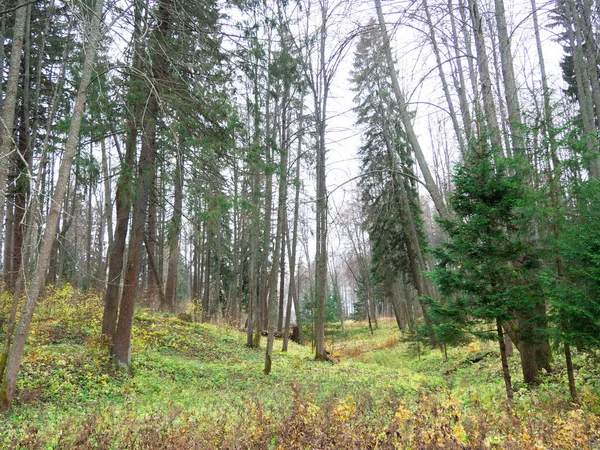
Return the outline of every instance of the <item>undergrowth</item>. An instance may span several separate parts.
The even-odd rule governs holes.
[[[439,350],[422,351],[420,359],[411,353],[392,323],[382,323],[372,335],[365,324],[351,323],[327,333],[341,363],[315,363],[311,349],[291,343],[289,353],[274,352],[273,372],[269,377],[262,374],[264,351],[245,348],[245,334],[228,327],[185,322],[173,317],[139,309],[134,320],[132,377],[115,370],[106,347],[99,334],[102,305],[99,296],[82,296],[67,286],[50,292],[35,315],[18,383],[18,395],[13,408],[0,423],[0,447],[8,449],[164,449],[430,449],[438,448],[461,449],[589,449],[600,448],[600,393],[597,367],[578,354],[576,359],[581,405],[570,403],[563,368],[557,361],[557,371],[546,376],[539,387],[531,389],[519,381],[517,355],[510,360],[515,380],[515,407],[511,414],[505,406],[499,355],[490,343],[449,350],[447,360]],[[473,354],[488,355],[476,363],[469,362]],[[7,299],[3,297],[0,314],[5,313]]]

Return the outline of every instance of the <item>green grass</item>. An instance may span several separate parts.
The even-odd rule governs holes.
[[[134,323],[132,376],[116,370],[98,334],[100,308],[99,299],[89,297],[84,309],[77,294],[60,292],[50,297],[36,315],[18,382],[18,394],[14,406],[0,425],[0,448],[222,448],[464,448],[549,448],[548,443],[559,443],[553,448],[597,448],[600,437],[594,426],[600,426],[597,370],[580,356],[575,361],[580,367],[577,380],[584,400],[581,407],[569,403],[562,365],[534,391],[519,384],[518,356],[510,361],[517,387],[515,415],[507,415],[499,358],[492,344],[485,343],[479,348],[448,349],[448,361],[439,350],[428,350],[418,359],[400,337],[392,322],[382,323],[372,336],[365,324],[347,323],[344,330],[331,328],[327,338],[340,348],[341,363],[315,363],[311,348],[291,343],[288,353],[280,353],[281,341],[276,340],[272,375],[263,375],[264,349],[254,350],[245,347],[245,334],[231,328],[185,322],[172,317],[138,310]],[[493,352],[476,365],[466,362],[469,356],[480,349]],[[361,350],[344,354],[357,341]]]

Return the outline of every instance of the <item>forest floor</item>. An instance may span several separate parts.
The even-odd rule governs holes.
[[[263,375],[264,349],[254,350],[245,347],[245,334],[229,327],[193,323],[139,309],[135,318],[133,335],[132,376],[115,370],[100,336],[101,304],[99,297],[75,295],[68,287],[49,295],[36,312],[19,379],[17,398],[11,411],[0,420],[0,449],[134,449],[480,449],[600,449],[600,369],[582,355],[576,355],[577,379],[581,402],[578,406],[569,400],[565,369],[557,357],[555,372],[544,376],[541,385],[531,389],[519,381],[518,354],[510,359],[515,387],[514,410],[507,410],[499,355],[493,343],[475,343],[456,349],[448,349],[447,358],[438,350],[415,352],[414,345],[406,343],[392,321],[383,321],[372,336],[365,323],[347,323],[343,332],[338,324],[328,330],[328,345],[340,363],[315,363],[310,347],[291,343],[288,353],[280,352],[282,340],[275,341],[273,370],[270,376]],[[2,300],[0,317],[4,317],[9,301]],[[469,361],[487,353],[478,363]]]

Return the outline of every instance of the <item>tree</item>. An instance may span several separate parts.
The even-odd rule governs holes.
[[[355,101],[359,124],[366,126],[364,140],[359,152],[362,164],[360,184],[364,221],[363,225],[368,232],[371,247],[373,278],[384,293],[393,299],[394,286],[404,274],[408,275],[419,295],[435,296],[431,285],[422,273],[427,269],[424,253],[427,243],[423,232],[416,174],[414,172],[413,148],[408,141],[399,107],[393,95],[393,82],[384,50],[384,41],[381,33],[375,22],[371,22],[358,43],[354,59],[354,69],[351,75],[356,91]],[[364,273],[360,275],[363,287],[369,287],[372,276]],[[393,301],[396,314],[400,316],[399,304]],[[425,318],[428,311],[423,307]]]
[[[512,401],[511,379],[508,367],[502,324],[513,323],[517,316],[527,313],[531,319],[526,327],[534,327],[540,318],[530,315],[543,293],[535,274],[539,263],[535,248],[528,241],[527,227],[531,220],[532,194],[523,178],[522,161],[517,158],[506,158],[493,151],[487,144],[471,145],[463,163],[458,165],[454,177],[455,191],[449,200],[457,219],[438,220],[448,236],[448,241],[435,251],[438,261],[433,277],[442,295],[442,302],[432,301],[434,320],[442,337],[455,336],[461,329],[476,335],[490,337],[490,332],[479,333],[476,326],[476,322],[494,323],[500,348],[508,400]],[[526,333],[522,326],[521,340],[535,339],[535,333]],[[527,371],[528,366],[523,365],[525,382],[535,381]]]
[[[14,341],[10,347],[10,352],[5,367],[0,368],[2,375],[2,384],[0,388],[0,409],[7,410],[11,405],[15,393],[16,381],[30,324],[37,301],[43,287],[53,243],[58,225],[58,221],[70,174],[71,166],[77,150],[80,129],[87,97],[87,92],[91,82],[96,56],[96,51],[99,44],[101,35],[100,30],[102,17],[103,1],[97,0],[89,18],[89,35],[85,50],[85,58],[81,80],[78,90],[67,141],[55,189],[52,206],[46,222],[46,227],[42,241],[35,274],[27,293],[26,299],[23,306],[19,324],[15,331]]]
[[[8,156],[11,154],[14,147],[13,132],[17,99],[17,93],[19,81],[19,76],[21,72],[21,62],[28,7],[28,0],[20,0],[16,6],[13,30],[13,36],[11,53],[5,87],[6,91],[3,103],[3,111],[0,126],[0,193],[0,220],[3,220],[5,212],[5,197],[4,193],[6,186],[8,174]]]

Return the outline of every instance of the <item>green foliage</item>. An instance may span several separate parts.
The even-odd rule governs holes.
[[[313,290],[311,290],[305,294],[300,303],[300,322],[307,325],[312,324],[311,328],[307,326],[303,328],[303,333],[306,333],[311,339],[314,338],[314,330],[317,321],[318,307],[318,301]],[[325,300],[325,323],[332,323],[340,320],[339,316],[338,303],[332,290],[328,286],[326,299]]]
[[[377,293],[379,299],[392,296],[396,284],[403,272],[407,275],[407,279],[415,284],[409,255],[414,255],[410,242],[415,238],[422,249],[426,248],[426,240],[423,235],[419,198],[415,181],[414,164],[397,105],[390,94],[392,87],[388,64],[384,59],[383,42],[378,27],[372,21],[359,40],[354,58],[354,67],[351,74],[355,92],[355,110],[358,116],[357,123],[366,127],[363,142],[359,151],[362,175],[359,183],[364,217],[363,228],[367,230],[371,247],[371,262],[372,276],[360,273],[361,293],[357,298],[364,303],[365,291]],[[358,304],[356,309],[359,314],[357,318],[364,318],[364,304]],[[414,256],[412,264],[416,264]]]
[[[431,275],[438,287],[443,299],[440,303],[430,299],[432,320],[440,341],[455,344],[463,342],[462,330],[484,337],[495,335],[495,327],[488,327],[489,331],[479,332],[475,326],[478,321],[492,322],[497,318],[503,321],[511,320],[517,312],[530,311],[539,300],[540,290],[532,274],[538,264],[534,246],[528,240],[528,225],[531,219],[532,199],[524,176],[525,170],[519,158],[506,158],[494,152],[486,144],[473,144],[461,164],[457,166],[454,176],[455,191],[449,199],[456,217],[438,221],[447,234],[449,240],[433,251],[438,265]]]
[[[558,278],[549,273],[545,278],[551,294],[551,315],[557,325],[561,340],[589,351],[600,349],[600,229],[599,225],[600,221],[600,183],[596,180],[589,180],[581,185],[576,192],[576,205],[572,215],[566,221],[556,243],[558,256],[562,259],[563,277]]]
[[[373,337],[364,323],[348,323],[343,333],[339,327],[331,327],[343,356],[354,341],[368,349],[335,365],[316,363],[309,348],[290,343],[289,353],[274,352],[274,370],[271,376],[262,375],[263,353],[245,347],[245,335],[237,330],[189,322],[139,309],[135,317],[133,377],[115,370],[98,333],[99,326],[86,327],[85,317],[97,324],[102,314],[95,306],[101,301],[90,296],[84,302],[79,293],[68,287],[50,293],[34,318],[18,384],[17,400],[0,425],[0,448],[28,449],[35,448],[159,449],[168,447],[198,449],[231,448],[338,448],[460,448],[487,448],[494,443],[495,448],[522,448],[534,438],[536,445],[547,448],[585,448],[599,438],[600,418],[592,411],[600,409],[597,367],[576,355],[576,365],[583,367],[577,377],[583,406],[574,408],[567,405],[568,392],[552,377],[534,391],[522,387],[516,394],[516,420],[508,419],[497,399],[504,387],[497,375],[497,356],[493,355],[476,364],[464,363],[467,358],[489,349],[489,343],[451,350],[447,362],[439,352],[422,353],[420,360],[407,356],[407,346],[398,343],[396,325],[383,321]]]

